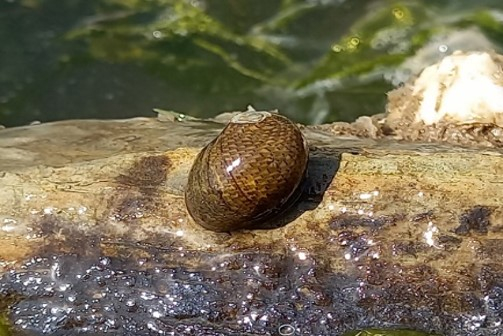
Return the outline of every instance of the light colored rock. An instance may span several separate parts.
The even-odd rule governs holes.
[[[503,126],[503,58],[486,53],[470,53],[466,54],[458,52],[446,57],[437,64],[426,68],[414,82],[413,95],[419,99],[419,108],[415,121],[430,125],[435,124],[443,120],[453,123],[461,124],[474,123],[490,123]]]

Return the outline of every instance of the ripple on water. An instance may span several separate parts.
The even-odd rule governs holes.
[[[30,260],[20,270],[7,273],[0,279],[0,293],[5,295],[14,293],[23,298],[11,307],[10,318],[15,323],[15,327],[35,335],[63,335],[70,330],[86,334],[117,333],[123,335],[150,335],[154,333],[169,335],[231,335],[248,333],[255,335],[331,335],[348,331],[357,326],[389,327],[411,310],[398,302],[385,310],[369,314],[364,305],[384,297],[379,283],[379,264],[369,271],[374,273],[367,279],[335,273],[320,260],[313,259],[313,254],[304,252],[302,259],[297,251],[289,251],[282,254],[247,252],[226,255],[188,254],[186,258],[193,258],[194,267],[169,267],[155,255],[137,260],[128,260],[113,256],[85,257],[73,254],[54,257],[41,257]],[[502,288],[494,286],[485,297],[486,308],[481,306],[479,315],[461,317],[458,322],[460,330],[468,330],[464,336],[474,335],[489,324],[492,328],[501,321],[503,302]],[[452,317],[446,316],[441,321],[435,308],[425,306],[415,311],[409,324],[420,326],[443,323]],[[372,256],[353,246],[352,250],[366,260],[373,262]]]

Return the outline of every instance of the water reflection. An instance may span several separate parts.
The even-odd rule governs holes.
[[[259,109],[279,108],[283,113],[300,122],[317,123],[338,120],[353,120],[358,116],[384,112],[385,92],[428,64],[457,49],[470,50],[500,49],[502,3],[493,1],[470,2],[451,0],[440,3],[428,1],[409,1],[402,3],[369,0],[281,1],[258,2],[254,1],[178,0],[158,0],[146,2],[126,2],[115,0],[80,0],[64,3],[39,0],[6,2],[0,3],[0,40],[5,52],[0,55],[0,123],[8,126],[26,124],[35,120],[45,121],[74,118],[121,118],[141,115],[152,116],[152,108],[172,109],[199,117],[211,117],[223,111],[242,110],[251,102]]]

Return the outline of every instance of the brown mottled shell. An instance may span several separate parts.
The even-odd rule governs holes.
[[[278,214],[299,186],[305,174],[308,160],[308,146],[299,128],[291,121],[285,117],[274,113],[267,112],[249,111],[233,117],[221,133],[198,154],[189,175],[185,197],[187,209],[196,223],[210,230],[223,232],[249,228]]]

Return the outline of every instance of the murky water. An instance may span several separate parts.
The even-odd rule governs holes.
[[[261,109],[277,108],[297,121],[310,124],[338,120],[351,120],[358,116],[384,112],[386,92],[425,66],[456,49],[501,50],[503,4],[499,1],[416,1],[398,2],[363,0],[284,1],[158,0],[146,2],[126,2],[115,0],[79,0],[60,2],[41,0],[1,0],[0,8],[0,125],[23,125],[36,120],[43,121],[79,118],[118,118],[152,115],[152,108],[172,109],[199,117],[213,116],[223,111],[242,110],[250,103]]]

